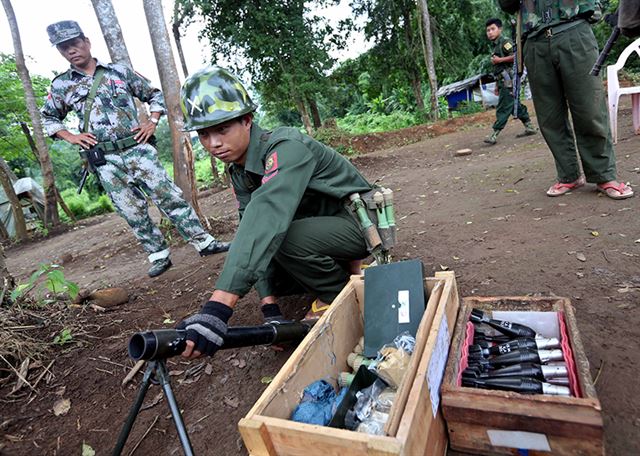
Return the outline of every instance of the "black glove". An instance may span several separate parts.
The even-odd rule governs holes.
[[[199,313],[193,315],[185,319],[178,324],[177,329],[187,329],[187,340],[193,341],[195,345],[194,350],[202,353],[211,356],[223,345],[225,336],[227,332],[227,323],[233,312],[231,308],[222,303],[215,301],[208,301]]]

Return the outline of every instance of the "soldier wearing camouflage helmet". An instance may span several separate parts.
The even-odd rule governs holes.
[[[624,199],[634,195],[630,186],[616,180],[616,161],[610,131],[605,95],[601,80],[589,73],[598,56],[598,46],[590,26],[591,22],[597,21],[602,14],[599,0],[550,0],[546,1],[522,0],[498,0],[504,12],[522,14],[522,37],[526,40],[523,50],[539,126],[555,160],[558,181],[546,191],[548,196],[559,196],[578,188],[588,182],[596,184],[596,189],[612,199]],[[571,111],[571,123],[568,115]]]
[[[156,148],[150,143],[164,109],[162,92],[150,85],[149,81],[124,65],[105,63],[93,58],[91,54],[91,44],[75,21],[62,21],[47,26],[50,41],[72,66],[53,80],[48,98],[41,112],[45,129],[51,137],[64,140],[85,149],[97,148],[104,153],[104,165],[95,166],[96,173],[118,212],[128,223],[145,250],[152,265],[148,276],[155,277],[170,268],[169,248],[163,235],[150,218],[144,191],[174,224],[182,236],[187,240],[204,256],[228,250],[229,244],[218,241],[204,230],[191,206],[183,200],[180,190],[171,180],[158,160]],[[141,126],[138,121],[134,97],[148,103],[151,111],[150,120]],[[80,126],[78,134],[70,132],[63,122],[70,110],[79,116]],[[87,101],[94,93],[93,103]]]
[[[183,356],[195,357],[201,354],[213,354],[222,344],[228,321],[239,298],[255,287],[261,299],[261,309],[266,322],[277,322],[284,319],[277,304],[277,297],[295,292],[307,292],[316,296],[317,310],[326,309],[347,282],[351,273],[359,271],[360,261],[368,255],[365,239],[359,227],[344,207],[344,199],[352,193],[369,191],[372,187],[351,163],[332,149],[293,128],[282,127],[266,132],[253,121],[253,112],[256,108],[242,84],[234,75],[219,67],[208,67],[190,76],[183,85],[181,95],[186,130],[197,131],[200,142],[211,155],[231,165],[229,169],[233,188],[239,209],[240,223],[232,246],[212,295],[201,311],[180,323],[179,327],[187,329],[188,344]],[[317,317],[312,310],[308,317]]]

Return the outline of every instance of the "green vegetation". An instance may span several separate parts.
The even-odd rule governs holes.
[[[13,302],[20,302],[25,300],[28,296],[35,298],[36,302],[41,305],[47,304],[58,300],[65,295],[72,299],[78,295],[79,289],[77,284],[66,279],[64,275],[62,266],[54,264],[49,264],[41,263],[36,271],[32,273],[27,282],[17,285],[10,295]]]

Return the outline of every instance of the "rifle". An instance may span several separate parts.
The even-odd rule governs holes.
[[[522,58],[522,9],[520,5],[517,14],[515,24],[512,21],[512,30],[515,37],[515,47],[513,67],[513,78],[512,93],[514,98],[513,117],[518,119],[518,111],[521,86],[521,79],[524,69]]]
[[[602,66],[607,58],[613,47],[620,35],[620,29],[617,24],[618,24],[618,18],[619,10],[616,10],[614,13],[610,14],[605,17],[605,21],[612,27],[612,31],[604,47],[599,55],[590,72],[590,76],[599,76]]]

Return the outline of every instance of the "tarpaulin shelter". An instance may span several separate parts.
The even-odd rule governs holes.
[[[20,200],[28,227],[37,219],[44,220],[44,194],[43,189],[33,178],[27,177],[13,181],[13,187],[15,192]],[[15,220],[9,199],[1,186],[0,188],[0,219],[4,225],[10,237],[14,237],[16,233],[15,226]]]

